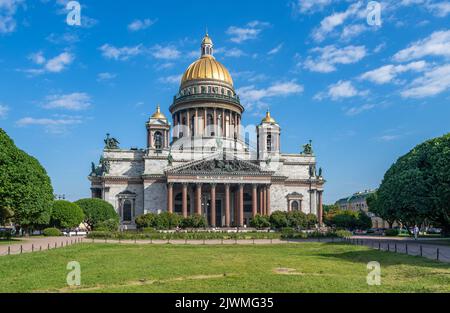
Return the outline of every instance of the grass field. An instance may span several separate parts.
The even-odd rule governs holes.
[[[421,258],[372,250],[366,247],[341,244],[311,243],[285,245],[209,246],[142,245],[84,244],[39,253],[0,257],[0,292],[212,292],[423,292],[450,292],[450,265]],[[66,266],[69,261],[78,261],[81,265],[81,287],[73,289],[66,286]],[[367,286],[366,279],[368,272],[366,266],[369,261],[378,261],[382,267],[382,286]]]

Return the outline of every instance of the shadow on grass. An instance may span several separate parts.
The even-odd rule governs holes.
[[[418,256],[408,255],[402,253],[398,253],[385,251],[380,251],[369,248],[371,247],[349,245],[345,243],[324,243],[324,245],[333,245],[346,246],[350,247],[353,251],[331,253],[316,253],[315,255],[326,258],[333,259],[339,259],[355,263],[355,262],[367,264],[368,262],[375,261],[379,262],[388,267],[391,266],[404,265],[417,266],[431,268],[450,269],[450,264],[444,263]],[[358,250],[359,247],[362,250]]]

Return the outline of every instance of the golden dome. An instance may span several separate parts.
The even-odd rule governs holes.
[[[229,84],[232,88],[233,84],[232,77],[226,67],[216,60],[213,55],[213,43],[211,39],[207,33],[202,41],[201,48],[201,56],[198,60],[191,64],[185,72],[183,76],[181,82],[181,86],[190,81],[203,80],[215,80]]]
[[[271,111],[267,110],[266,116],[262,121],[261,123],[265,123],[276,124],[276,121],[271,117],[270,112]]]
[[[154,119],[167,119],[165,115],[161,112],[160,107],[160,105],[157,106],[157,111],[153,114],[151,118]]]
[[[188,81],[199,80],[216,80],[221,81],[233,86],[233,81],[231,76],[228,70],[219,62],[212,56],[208,55],[204,55],[198,60],[191,64],[183,75],[181,83],[182,85]]]
[[[202,41],[202,44],[206,44],[213,45],[213,43],[211,39],[208,34],[206,34]]]

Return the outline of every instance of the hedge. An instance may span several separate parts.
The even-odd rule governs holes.
[[[43,230],[43,235],[47,237],[57,237],[62,235],[61,231],[59,229],[55,228],[47,228]]]

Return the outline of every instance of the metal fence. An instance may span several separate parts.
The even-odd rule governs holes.
[[[450,262],[450,248],[446,249],[446,246],[441,247],[437,247],[419,243],[403,242],[384,240],[377,240],[371,239],[367,240],[361,239],[346,238],[345,241],[350,244],[367,246],[380,251],[392,252],[397,253],[401,253],[413,256],[418,256],[443,262]]]
[[[11,255],[21,254],[28,253],[46,251],[61,248],[76,244],[83,243],[85,238],[72,238],[64,240],[59,240],[55,242],[43,244],[36,243],[28,244],[25,243],[23,244],[10,245],[2,252],[0,248],[0,256]]]

